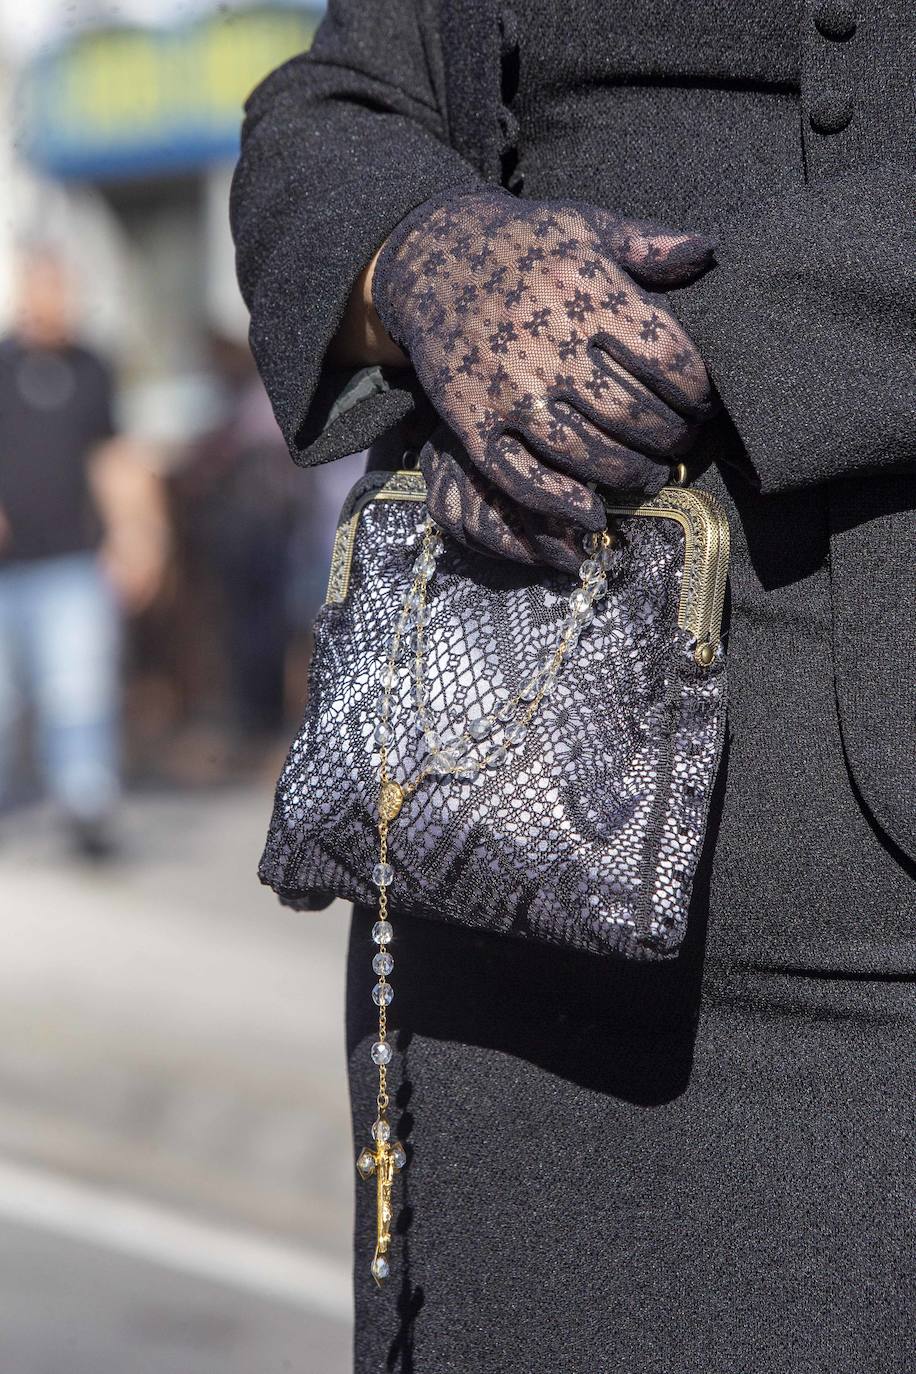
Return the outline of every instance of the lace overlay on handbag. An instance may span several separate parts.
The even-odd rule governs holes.
[[[724,728],[726,675],[719,635],[728,555],[728,528],[720,509],[707,494],[671,486],[638,507],[607,506],[616,545],[606,565],[607,591],[521,739],[502,749],[499,713],[538,660],[549,655],[572,588],[570,577],[481,557],[448,538],[429,590],[424,624],[428,716],[445,740],[467,721],[494,719],[491,740],[501,761],[470,776],[428,776],[407,800],[387,842],[397,880],[387,897],[393,913],[409,912],[485,930],[644,960],[674,957],[684,936],[691,886],[703,839]],[[379,894],[371,879],[378,855],[379,777],[376,737],[385,655],[423,543],[425,488],[419,472],[372,473],[358,482],[342,512],[326,604],[318,614],[306,715],[279,780],[260,876],[291,906],[316,910],[336,896],[370,905]],[[391,685],[388,761],[393,777],[416,774],[431,746],[417,726],[416,686],[407,670]]]

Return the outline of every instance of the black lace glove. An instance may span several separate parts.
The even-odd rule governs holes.
[[[546,564],[576,574],[583,560],[583,531],[565,519],[541,514],[517,503],[491,484],[471,462],[457,437],[443,423],[420,452],[419,464],[427,485],[427,506],[437,523],[459,541],[482,553],[532,565]]]
[[[422,457],[434,516],[457,534],[458,519],[443,518],[446,490],[452,516],[462,500],[461,526],[469,543],[524,561],[543,561],[542,549],[566,523],[583,530],[602,527],[602,503],[588,484],[598,483],[629,497],[655,493],[668,478],[670,466],[690,445],[699,424],[714,410],[714,399],[703,361],[664,301],[637,284],[663,288],[690,281],[712,264],[710,240],[628,220],[587,204],[520,200],[502,191],[461,193],[418,207],[392,234],[378,258],[373,285],[375,306],[388,332],[407,352],[422,386],[460,444],[428,445]],[[475,508],[490,501],[491,514]]]

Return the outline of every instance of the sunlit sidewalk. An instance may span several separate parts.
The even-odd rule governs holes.
[[[0,1321],[14,1309],[20,1370],[53,1368],[54,1351],[70,1349],[68,1373],[233,1374],[265,1367],[336,1374],[349,1368],[350,1154],[343,1043],[343,965],[347,928],[346,908],[308,917],[284,911],[257,882],[254,871],[271,799],[263,790],[133,798],[124,816],[124,857],[110,867],[88,869],[69,860],[45,812],[18,813],[0,829],[0,880],[4,917],[0,979]],[[98,1278],[91,1326],[67,1333],[67,1303],[55,1319],[37,1292],[45,1318],[31,1323],[16,1276],[17,1237],[20,1256],[45,1265],[48,1287],[71,1288]],[[143,1305],[150,1349],[119,1336],[138,1319]]]

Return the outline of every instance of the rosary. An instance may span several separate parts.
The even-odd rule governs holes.
[[[376,1179],[376,1244],[370,1270],[378,1285],[389,1275],[394,1175],[407,1164],[406,1148],[391,1135],[387,1071],[393,1052],[388,1038],[387,1011],[395,993],[388,978],[395,966],[389,947],[394,934],[388,911],[388,892],[395,875],[388,858],[388,833],[406,802],[428,776],[455,776],[471,782],[484,770],[498,768],[524,741],[526,733],[543,700],[553,692],[563,661],[594,617],[594,604],[607,594],[606,573],[615,539],[607,530],[586,536],[586,558],[579,569],[580,585],[568,598],[566,616],[559,626],[557,640],[542,662],[528,673],[518,693],[501,701],[493,714],[467,720],[443,739],[437,732],[427,714],[425,631],[431,615],[427,602],[428,584],[446,547],[437,526],[427,516],[420,551],[413,565],[411,586],[404,599],[381,676],[382,700],[373,740],[379,758],[378,855],[371,881],[379,889],[378,916],[371,933],[378,948],[371,962],[377,981],[371,993],[378,1010],[378,1037],[371,1047],[371,1057],[378,1070],[377,1116],[371,1128],[372,1145],[362,1149],[355,1164],[363,1180]],[[402,783],[389,775],[388,750],[394,739],[391,724],[391,693],[397,682],[403,643],[413,631],[413,695],[417,725],[429,750],[414,776]]]

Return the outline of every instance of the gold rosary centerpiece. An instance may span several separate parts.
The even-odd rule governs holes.
[[[382,785],[380,795],[380,819],[389,822],[394,821],[400,812],[406,796],[404,789],[397,782],[390,780]]]

